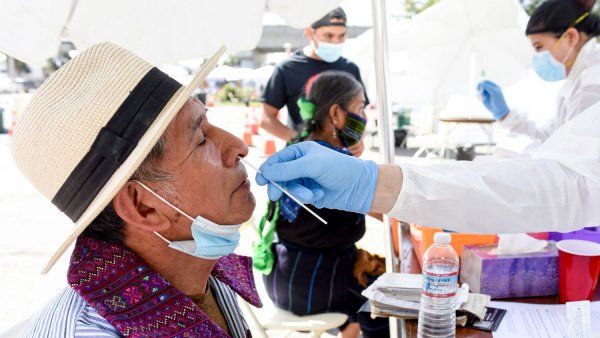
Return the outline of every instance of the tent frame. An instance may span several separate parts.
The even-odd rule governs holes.
[[[373,26],[373,38],[374,44],[376,85],[378,118],[378,129],[380,140],[380,150],[381,162],[385,164],[394,164],[395,149],[393,137],[392,114],[392,110],[391,103],[388,99],[388,89],[390,86],[388,53],[388,42],[387,21],[386,0],[372,0]],[[399,272],[398,256],[396,257],[394,250],[392,231],[393,231],[389,217],[384,215],[385,242],[386,272]],[[405,321],[394,318],[390,318],[390,338],[406,337]],[[398,231],[400,237],[403,231]],[[399,243],[403,243],[399,236]]]

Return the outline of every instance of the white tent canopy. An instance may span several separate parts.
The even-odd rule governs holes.
[[[469,95],[473,93],[476,83],[484,77],[505,86],[512,84],[521,79],[529,67],[532,50],[524,34],[524,25],[527,19],[525,12],[516,0],[444,0],[409,20],[403,20],[390,23],[388,28],[390,41],[389,54],[391,76],[390,100],[410,106],[429,104],[441,106],[454,94]],[[360,65],[369,93],[374,91],[373,44],[373,33],[369,31],[349,42],[346,55]]]
[[[176,63],[182,60],[208,56],[224,43],[230,52],[235,52],[254,49],[261,36],[263,15],[268,11],[280,15],[288,25],[298,28],[307,26],[338,5],[342,0],[307,0],[303,1],[283,0],[180,0],[176,1],[158,0],[51,0],[3,0],[0,12],[0,51],[30,64],[43,65],[50,58],[56,55],[61,41],[66,40],[72,41],[78,49],[84,49],[96,43],[108,41],[121,45],[155,64]]]

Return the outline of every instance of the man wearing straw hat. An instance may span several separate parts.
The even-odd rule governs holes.
[[[224,49],[208,60],[188,85],[183,86],[139,57],[116,45],[104,43],[89,48],[57,71],[36,92],[14,132],[12,152],[19,169],[40,192],[75,222],[75,229],[51,259],[43,273],[47,272],[72,243],[76,241],[68,273],[68,286],[28,323],[21,335],[28,337],[119,336],[244,337],[249,333],[235,299],[236,294],[255,306],[261,306],[252,277],[250,259],[232,254],[239,241],[239,224],[249,219],[255,205],[245,170],[239,160],[247,154],[247,148],[242,141],[207,122],[204,106],[189,96],[214,66]]]

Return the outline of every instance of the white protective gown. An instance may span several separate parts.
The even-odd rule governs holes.
[[[556,112],[554,117],[543,126],[538,126],[533,122],[528,120],[526,115],[516,110],[511,110],[507,117],[499,122],[503,127],[507,128],[512,132],[526,135],[536,140],[543,141],[547,139],[554,131],[579,114],[596,103],[600,101],[600,47],[595,38],[585,44],[581,50],[569,74],[559,92],[556,99]]]
[[[532,158],[495,159],[483,162],[453,162],[422,166],[400,164],[404,177],[400,194],[389,215],[403,221],[455,231],[470,233],[511,233],[557,231],[564,232],[576,230],[586,226],[600,226],[600,102],[578,115],[557,130],[532,154]]]

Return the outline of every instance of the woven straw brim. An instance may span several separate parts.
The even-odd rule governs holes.
[[[199,86],[209,73],[213,70],[221,56],[225,53],[226,49],[223,45],[194,75],[188,85],[182,86],[165,106],[131,153],[127,159],[112,176],[76,223],[74,229],[68,237],[54,254],[41,273],[46,274],[77,238],[86,228],[112,200],[118,192],[130,178],[147,156],[181,108]]]

